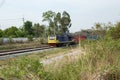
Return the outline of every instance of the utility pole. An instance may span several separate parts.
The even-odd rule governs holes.
[[[23,27],[24,27],[25,19],[24,18],[24,14],[22,19],[23,23]]]
[[[54,36],[56,36],[55,27],[56,29],[55,23],[53,23],[54,25]]]
[[[23,20],[23,26],[25,21],[24,16],[23,15],[22,22]]]

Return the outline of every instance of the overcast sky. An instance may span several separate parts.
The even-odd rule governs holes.
[[[22,18],[24,14],[25,21],[26,20],[31,20],[33,22],[39,22],[41,24],[46,24],[41,22],[42,18],[42,13],[46,11],[51,10],[57,12],[61,12],[66,11],[70,14],[72,21],[72,26],[70,30],[72,32],[78,31],[82,29],[86,29],[91,28],[94,24],[94,23],[98,22],[102,23],[115,22],[120,21],[120,0],[4,0],[6,1],[1,0],[0,1],[0,28],[4,29],[9,27],[13,25],[18,26],[22,26],[22,19],[20,19],[18,18]],[[12,19],[17,19],[15,20],[10,20]],[[3,1],[4,4],[2,4],[2,1]]]

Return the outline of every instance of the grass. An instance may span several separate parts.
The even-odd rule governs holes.
[[[7,80],[12,80],[14,79],[17,80],[15,79],[20,80],[26,80],[31,79],[35,80],[36,79],[37,80],[38,77],[42,79],[42,75],[43,76],[48,74],[44,71],[44,69],[42,65],[39,61],[40,60],[37,60],[35,59],[22,57],[21,59],[17,59],[16,61],[10,61],[8,65],[10,66],[6,66],[4,70],[4,67],[0,72],[3,74],[0,74],[4,76],[3,77]]]
[[[38,54],[30,55],[27,57],[20,58],[16,60],[11,60],[8,65],[1,69],[0,72],[0,76],[6,79],[13,80],[11,79],[22,80],[96,80],[102,78],[100,79],[107,80],[119,80],[120,78],[120,53],[120,40],[116,40],[116,41],[109,39],[103,39],[105,40],[89,41],[85,41],[81,42],[81,44],[82,48],[85,52],[85,55],[79,56],[78,60],[69,61],[68,57],[65,59],[61,61],[56,65],[56,64],[49,65],[49,67],[47,70],[40,62],[41,58],[47,58],[45,57],[50,58],[49,55],[50,57],[49,53],[55,56],[54,54],[65,51],[65,54],[66,53],[71,49],[66,50],[66,51],[63,49],[50,52],[43,52],[42,54]],[[78,47],[78,49],[81,49],[81,48]]]

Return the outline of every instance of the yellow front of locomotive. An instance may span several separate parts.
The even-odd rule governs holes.
[[[58,41],[56,36],[48,36],[48,44],[52,46],[56,46],[57,42],[58,43],[60,42]]]

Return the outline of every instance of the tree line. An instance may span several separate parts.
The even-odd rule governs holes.
[[[42,37],[47,37],[49,35],[54,35],[58,34],[69,33],[69,29],[71,26],[72,25],[71,20],[69,13],[65,12],[67,11],[61,12],[63,13],[57,12],[57,13],[50,10],[51,11],[44,12],[42,16],[43,18],[42,22],[46,22],[49,24],[47,25],[40,24],[38,23],[34,23],[33,25],[32,21],[25,21],[23,26],[18,28],[15,26],[10,27],[4,30],[0,29],[0,37],[3,38],[10,37],[14,38],[23,37],[37,37],[35,38]],[[96,23],[93,28],[92,26],[91,32],[88,31],[90,30],[82,30],[77,33],[82,32],[86,32],[92,35],[97,35],[97,37],[101,38],[108,37],[114,39],[120,39],[120,22],[118,22],[114,24],[110,23],[106,24],[100,23]]]
[[[91,28],[95,31],[93,32],[100,36],[100,38],[104,38],[109,39],[107,38],[115,40],[120,39],[120,22],[115,22],[117,23],[113,24],[110,22],[107,24],[102,24],[98,23],[94,25],[96,26],[93,28]]]
[[[88,35],[92,37],[92,36],[96,36],[97,39],[110,39],[115,40],[120,39],[120,22],[115,22],[117,23],[113,24],[110,22],[106,24],[104,23],[95,23],[95,24],[91,29],[87,29],[79,31],[74,33],[74,35],[81,35],[85,36],[83,35],[87,36]]]
[[[69,13],[68,14],[65,10],[63,13],[57,12],[59,13],[56,13],[50,10],[51,11],[44,12],[42,18],[43,16],[43,20],[41,21],[46,22],[44,21],[48,22],[48,25],[38,24],[40,23],[34,23],[33,25],[32,21],[25,21],[23,26],[18,28],[16,26],[12,26],[4,30],[0,29],[0,36],[1,38],[8,37],[16,38],[21,37],[29,37],[27,36],[38,37],[36,38],[40,37],[44,37],[52,34],[54,35],[57,34],[68,33],[69,31],[70,26],[71,28],[71,21]]]

